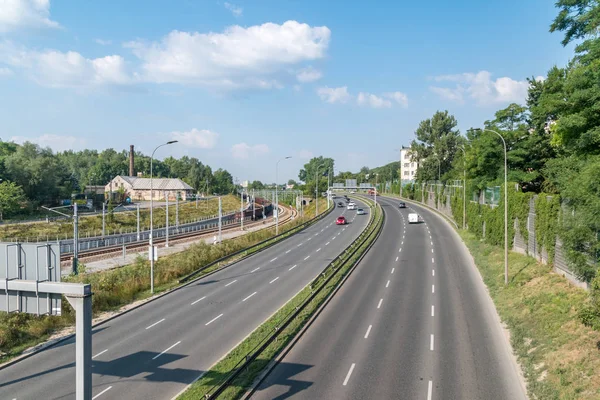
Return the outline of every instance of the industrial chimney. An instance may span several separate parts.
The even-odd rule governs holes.
[[[134,145],[130,145],[129,164],[129,175],[130,177],[134,177]]]

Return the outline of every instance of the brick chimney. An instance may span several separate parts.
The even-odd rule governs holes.
[[[129,175],[130,177],[134,177],[134,145],[130,145],[129,164]]]

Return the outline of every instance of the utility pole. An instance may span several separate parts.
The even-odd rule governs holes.
[[[218,201],[219,205],[218,214],[218,242],[221,243],[222,239],[222,200],[220,196],[219,195]]]
[[[137,207],[137,241],[140,241],[140,205],[138,202]]]
[[[252,202],[253,218],[253,222],[255,219],[255,198],[254,187],[252,190]]]
[[[74,213],[73,217],[74,231],[74,237],[73,258],[72,271],[74,275],[78,275],[78,234],[79,236],[78,227],[78,206],[76,202],[74,204]]]
[[[168,192],[165,191],[164,193],[165,197],[166,209],[166,236],[165,247],[169,248],[169,205]]]
[[[176,230],[180,229],[179,228],[179,192],[176,192]]]
[[[243,227],[244,221],[244,209],[243,194],[243,190],[242,188],[240,195],[241,200],[240,217],[241,230],[243,231],[244,229],[244,225]]]
[[[103,239],[105,235],[105,218],[106,206],[105,202],[103,202],[102,207],[102,235]]]

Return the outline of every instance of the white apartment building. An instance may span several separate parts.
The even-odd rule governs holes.
[[[416,179],[416,175],[418,167],[418,163],[411,160],[411,156],[410,147],[402,146],[400,152],[400,173],[402,181],[413,181]]]

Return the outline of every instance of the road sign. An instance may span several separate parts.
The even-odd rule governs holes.
[[[0,281],[4,279],[4,285],[0,284],[0,310],[7,312],[21,312],[38,315],[60,315],[62,298],[60,294],[37,291],[31,292],[25,291],[9,290],[9,281],[23,280],[36,282],[38,284],[42,282],[60,282],[61,275],[60,270],[60,247],[58,243],[10,243],[0,242]]]
[[[346,179],[346,187],[349,188],[357,187],[357,180],[355,179]]]

